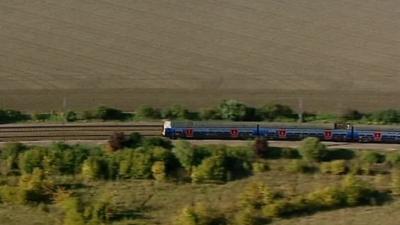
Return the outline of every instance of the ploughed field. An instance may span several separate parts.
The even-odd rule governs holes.
[[[111,105],[129,110],[138,105],[145,104],[160,106],[179,103],[192,107],[205,107],[219,102],[225,98],[234,98],[253,104],[263,104],[270,101],[296,105],[299,97],[303,98],[305,109],[311,111],[340,111],[350,108],[365,110],[393,107],[399,103],[398,99],[400,80],[398,74],[400,70],[399,15],[400,4],[394,0],[381,1],[363,0],[335,1],[299,0],[295,1],[227,0],[214,1],[162,0],[135,1],[121,0],[43,0],[39,1],[8,0],[0,2],[0,106],[33,111],[61,109],[65,97],[67,108],[86,109],[90,106]]]

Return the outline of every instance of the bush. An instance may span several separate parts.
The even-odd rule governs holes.
[[[43,163],[45,156],[47,153],[47,149],[45,148],[40,147],[36,147],[32,149],[21,154],[19,158],[19,167],[23,173],[32,173],[35,168],[39,168],[43,169]]]
[[[400,121],[400,111],[392,109],[388,109],[390,110],[386,110],[373,113],[369,116],[369,119],[373,121],[382,123],[387,124],[399,123]]]
[[[261,225],[268,224],[269,220],[265,218],[258,214],[260,213],[256,209],[249,207],[242,209],[238,212],[236,214],[234,218],[233,224],[236,225]]]
[[[166,149],[172,149],[173,145],[171,141],[169,139],[158,137],[150,137],[152,138],[147,138],[143,140],[142,144],[144,148],[149,148],[157,146],[162,147]]]
[[[109,120],[125,120],[127,117],[125,113],[118,109],[101,106],[102,107],[97,108],[95,115],[96,118],[104,120],[104,121]]]
[[[240,208],[244,209],[245,208],[261,209],[263,207],[273,202],[275,194],[264,184],[260,182],[255,182],[257,183],[251,183],[245,187],[244,191],[240,196]]]
[[[221,120],[222,118],[218,110],[214,109],[207,109],[203,110],[200,114],[200,118],[204,120]]]
[[[166,167],[164,162],[162,161],[158,161],[154,163],[151,169],[153,178],[154,178],[158,181],[165,181],[166,179]]]
[[[398,153],[391,153],[386,156],[386,160],[391,167],[400,168],[400,154]]]
[[[265,120],[273,121],[279,118],[290,118],[292,119],[297,118],[297,114],[288,106],[283,105],[279,104],[271,104],[263,106],[260,110],[263,118]]]
[[[72,111],[68,111],[64,116],[66,121],[69,122],[73,122],[78,120],[78,114],[76,112]]]
[[[166,119],[172,119],[170,120],[177,119],[193,120],[198,118],[198,114],[190,111],[179,105],[175,105],[171,107],[163,110],[162,113],[162,117]]]
[[[141,106],[136,110],[135,115],[137,118],[144,119],[160,119],[161,117],[161,113],[159,109],[156,109],[152,107],[148,106]]]
[[[127,139],[126,141],[125,134],[122,132],[114,132],[110,137],[108,141],[108,144],[111,151],[116,151],[121,149],[125,147],[126,145]]]
[[[348,121],[361,120],[364,116],[365,115],[357,110],[348,110],[346,111],[341,115],[341,119],[342,118],[346,121]]]
[[[267,163],[265,162],[255,162],[253,163],[252,164],[252,169],[253,173],[261,173],[269,170],[270,169]]]
[[[320,142],[318,138],[311,137],[307,137],[309,138],[304,139],[300,147],[299,146],[299,151],[302,157],[306,160],[312,162],[317,162],[322,160],[326,157],[327,153],[326,146]]]
[[[107,178],[108,172],[108,167],[107,162],[104,158],[94,156],[90,156],[89,158],[84,161],[82,168],[82,175],[84,179],[89,180],[94,180],[103,178]]]
[[[342,175],[347,173],[348,169],[345,160],[334,160],[336,161],[322,163],[320,166],[320,169],[322,173],[328,173],[336,175]]]
[[[8,110],[0,109],[0,124],[7,123],[12,123],[29,120],[30,118],[30,116],[18,111],[12,110]]]
[[[223,225],[227,223],[226,219],[223,214],[219,213],[217,210],[203,204],[196,204],[195,206],[189,207],[184,208],[182,211],[175,220],[173,224],[180,225]]]
[[[383,163],[385,160],[385,155],[376,152],[370,151],[366,151],[362,153],[360,158],[363,162],[371,164],[379,163]]]
[[[315,167],[308,162],[303,160],[293,160],[286,165],[286,169],[288,172],[295,173],[308,173],[313,172],[315,171]]]
[[[227,172],[226,167],[225,160],[224,156],[219,155],[215,155],[204,160],[203,161],[199,166],[195,168],[192,174],[192,181],[196,183],[209,182],[225,182],[227,179]]]
[[[398,170],[396,170],[392,172],[392,184],[391,182],[392,188],[392,193],[396,195],[400,195],[400,171]]]
[[[142,145],[143,139],[142,135],[140,133],[134,132],[128,136],[126,141],[125,142],[126,147],[131,148],[136,148]]]
[[[65,214],[63,222],[63,225],[84,225],[86,224],[83,216],[81,211],[82,205],[78,198],[72,197],[65,199],[62,203],[61,203],[64,210]]]
[[[350,206],[354,206],[362,204],[367,204],[370,202],[370,198],[373,191],[367,183],[354,176],[351,175],[346,177],[343,181],[341,185],[341,187],[343,191],[346,196],[346,204]]]
[[[246,117],[247,119],[247,109],[248,107],[242,103],[235,100],[225,100],[219,105],[218,109],[219,113],[220,114],[222,119],[236,121],[241,121],[245,120]]]
[[[20,154],[24,152],[28,149],[28,147],[20,143],[6,143],[0,152],[0,160],[1,172],[3,175],[16,174],[19,172],[19,166],[18,166]]]
[[[266,158],[268,155],[268,143],[267,139],[263,138],[256,138],[256,139],[253,146],[255,154],[259,157],[262,158]]]
[[[39,121],[45,121],[50,120],[51,116],[51,114],[49,113],[35,113],[33,116],[34,120]]]

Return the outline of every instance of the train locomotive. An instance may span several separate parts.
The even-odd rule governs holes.
[[[307,137],[315,137],[323,141],[344,142],[382,143],[400,143],[400,128],[387,127],[361,126],[354,126],[350,124],[319,125],[315,124],[293,124],[254,122],[210,122],[188,121],[164,121],[162,136],[173,139],[214,139],[237,140],[241,140],[259,138],[265,138],[271,140],[292,140],[294,141],[301,140]]]

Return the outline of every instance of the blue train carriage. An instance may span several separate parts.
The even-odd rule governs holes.
[[[255,137],[257,124],[255,123],[228,122],[208,122],[186,121],[165,121],[162,135],[174,139],[235,139],[251,139]]]
[[[389,126],[371,127],[367,127],[363,126],[365,127],[360,127],[354,131],[354,139],[359,142],[366,143],[400,143],[400,129],[398,128],[394,128]]]
[[[264,137],[271,140],[291,140],[295,141],[298,140],[302,140],[308,137],[315,137],[321,140],[326,141],[352,141],[354,138],[354,129],[351,125],[339,126],[336,123],[335,126],[319,125],[309,125],[311,124],[303,125],[291,125],[282,126],[266,125],[265,126],[261,125],[259,129],[259,136]]]

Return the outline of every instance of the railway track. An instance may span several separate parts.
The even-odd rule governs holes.
[[[87,124],[44,124],[0,125],[0,142],[29,141],[57,140],[61,141],[68,140],[107,140],[114,132],[122,132],[128,135],[136,131],[144,136],[161,136],[162,124],[158,123],[139,123],[109,124],[89,123]]]

